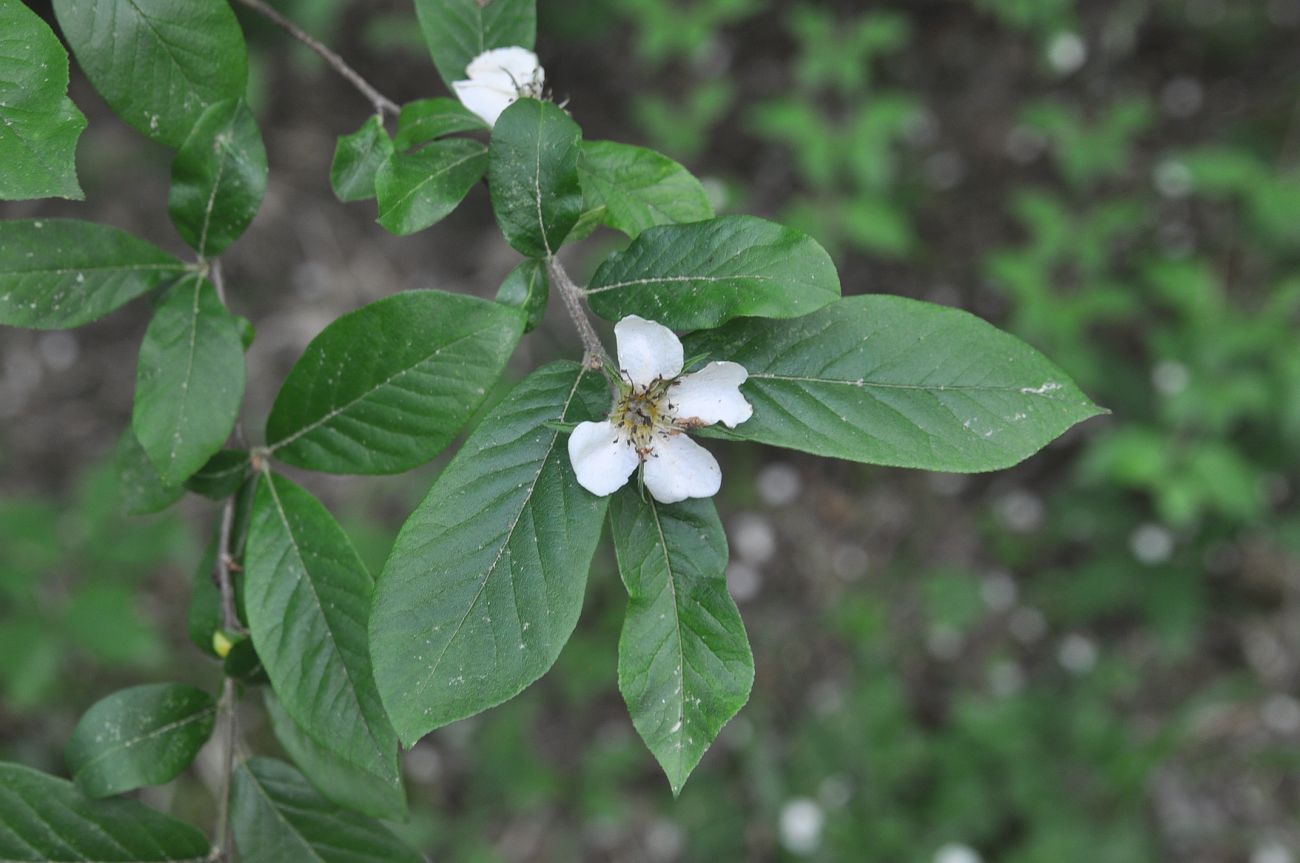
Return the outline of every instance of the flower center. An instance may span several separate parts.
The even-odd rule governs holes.
[[[668,389],[671,381],[656,380],[646,387],[633,386],[626,389],[615,404],[610,414],[610,421],[626,439],[627,443],[635,448],[643,460],[653,454],[655,435],[666,437],[678,431],[668,396]]]

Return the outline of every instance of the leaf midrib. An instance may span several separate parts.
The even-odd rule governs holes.
[[[75,772],[78,777],[105,758],[131,748],[143,742],[165,733],[205,719],[216,712],[216,705],[209,705],[199,711],[151,730],[147,733],[126,741],[121,741],[113,746],[106,749],[88,761]]]
[[[528,489],[521,502],[518,510],[501,540],[500,548],[481,579],[477,590],[451,635],[447,639],[425,678],[425,683],[432,679],[451,645],[457,638],[470,614],[478,603],[488,583],[495,572],[535,492],[539,478],[550,458],[560,431],[554,430],[546,448],[546,454],[542,457],[537,471],[528,484]],[[559,414],[561,421],[567,415],[570,406],[586,373],[586,370],[580,370]]]

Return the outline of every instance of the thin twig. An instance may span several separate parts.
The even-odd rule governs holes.
[[[578,333],[584,347],[584,365],[591,369],[597,369],[608,362],[608,356],[582,304],[582,296],[581,292],[557,258],[553,256],[548,259],[548,266],[552,282],[558,290]]]
[[[233,526],[235,499],[233,495],[226,500],[222,510],[216,559],[214,570],[214,578],[220,594],[224,629],[235,632],[243,632],[244,628],[240,622],[236,610],[231,575],[233,560],[230,548]]]
[[[257,12],[270,20],[312,50],[322,58],[337,72],[349,81],[371,102],[377,113],[389,113],[395,115],[399,113],[398,105],[386,97],[343,60],[340,56],[304,31],[276,10],[261,0],[238,0],[241,4]]]
[[[210,860],[217,861],[231,859],[230,851],[229,802],[237,740],[235,683],[231,677],[225,677],[219,710],[225,719],[222,759],[222,779],[220,793],[218,799],[218,816],[215,841]]]

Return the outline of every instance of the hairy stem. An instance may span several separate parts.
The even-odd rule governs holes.
[[[237,614],[231,577],[233,559],[230,548],[233,526],[235,503],[235,495],[226,498],[222,510],[214,574],[214,578],[220,594],[224,629],[242,633],[243,629]]]
[[[548,259],[548,268],[552,283],[558,290],[582,342],[584,349],[584,365],[591,369],[598,369],[608,362],[608,356],[582,304],[582,293],[557,258],[553,256]]]
[[[311,36],[262,0],[238,0],[241,4],[259,13],[283,29],[293,37],[304,44],[326,61],[333,69],[345,78],[370,101],[378,114],[388,113],[396,116],[399,112],[399,106],[381,93],[342,59],[339,55]]]

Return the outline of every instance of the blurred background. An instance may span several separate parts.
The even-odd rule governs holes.
[[[607,550],[596,559],[583,621],[552,673],[507,705],[436,732],[404,756],[413,815],[396,829],[438,861],[817,861],[1295,863],[1300,851],[1300,0],[541,0],[538,47],[551,86],[588,135],[660,148],[704,179],[720,210],[780,218],[813,233],[838,260],[846,293],[891,292],[967,308],[1047,352],[1113,415],[1087,423],[1013,471],[975,476],[929,474],[833,462],[759,447],[718,446],[727,479],[718,502],[733,550],[728,579],[753,641],[758,675],[750,704],[728,725],[677,801],[631,726],[616,688],[616,640],[626,597]],[[62,773],[62,748],[80,712],[116,687],[176,678],[215,688],[220,671],[188,642],[184,610],[216,512],[199,498],[147,520],[120,517],[111,452],[130,415],[136,352],[149,312],[140,304],[68,333],[0,332],[0,756]],[[482,188],[442,225],[402,240],[375,225],[373,203],[337,204],[327,182],[335,138],[362,125],[370,106],[307,51],[240,8],[255,63],[252,96],[270,155],[270,190],[253,228],[224,258],[231,308],[256,323],[245,424],[256,438],[278,385],[308,340],[337,315],[399,290],[434,287],[491,296],[518,258],[499,238]],[[74,64],[72,96],[91,121],[78,155],[86,202],[0,203],[2,217],[71,215],[110,223],[182,253],[165,211],[169,154],[115,120]],[[399,102],[443,93],[406,1],[284,0],[275,4]],[[299,477],[330,504],[376,572],[400,524],[435,477],[439,464],[394,478]],[[151,804],[209,825],[218,765],[207,756],[186,777],[142,795]],[[570,323],[557,306],[514,358],[512,380],[549,358],[578,355]],[[252,749],[277,751],[256,692],[240,716]],[[603,233],[571,252],[571,270],[588,273],[618,239]]]

